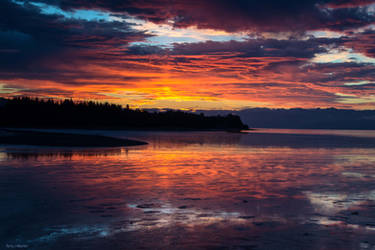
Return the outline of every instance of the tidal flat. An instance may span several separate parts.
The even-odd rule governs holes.
[[[20,245],[27,249],[268,249],[375,249],[375,131],[325,131],[259,130],[247,133],[201,132],[104,131],[68,131],[72,133],[99,134],[148,142],[147,145],[132,147],[72,148],[2,145],[0,151],[0,249]]]

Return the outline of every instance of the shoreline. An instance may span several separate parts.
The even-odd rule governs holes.
[[[5,128],[0,128],[0,145],[24,145],[41,146],[64,147],[111,147],[134,146],[146,145],[149,143],[141,141],[130,139],[123,139],[112,137],[100,135],[79,134],[73,133],[51,132],[46,132],[27,130],[25,129],[21,130]]]
[[[256,130],[253,128],[242,129],[240,128],[229,128],[225,129],[221,128],[216,129],[214,128],[205,128],[207,129],[199,128],[195,128],[173,127],[156,127],[152,128],[148,127],[137,127],[139,128],[131,127],[18,127],[0,126],[0,130],[19,130],[19,131],[23,130],[27,131],[38,130],[80,130],[94,131],[96,130],[117,131],[152,131],[175,132],[198,132],[200,131],[205,132],[209,131],[218,132],[230,132],[235,131],[235,132],[251,130]]]
[[[38,128],[34,127],[0,127],[0,136],[2,130],[9,130],[21,132],[25,131],[26,132],[41,132],[52,133],[83,134],[91,134],[95,132],[101,131],[114,132],[122,132],[120,131],[129,132],[143,132],[147,133],[152,132],[216,132],[237,133],[245,134],[251,131],[257,130],[252,128],[250,129],[225,129],[227,130],[221,129],[192,129],[170,128],[125,128],[121,129],[121,128],[116,129],[112,128],[46,128],[42,127]]]

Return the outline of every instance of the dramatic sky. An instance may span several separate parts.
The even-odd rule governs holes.
[[[23,95],[47,98],[65,98],[99,100],[145,108],[218,109],[238,109],[250,107],[302,107],[306,108],[323,107],[366,109],[375,109],[375,0],[140,0],[0,0],[0,97]]]

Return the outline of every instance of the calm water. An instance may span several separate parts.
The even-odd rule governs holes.
[[[82,149],[0,146],[0,249],[10,249],[14,247],[30,249],[242,249],[375,249],[375,131],[340,131],[324,131],[262,130],[255,133],[243,134],[214,132],[95,132],[120,137],[141,139],[151,143],[146,146],[123,148]]]

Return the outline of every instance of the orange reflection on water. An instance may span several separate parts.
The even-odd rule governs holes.
[[[201,235],[219,233],[223,240],[229,237],[253,237],[255,233],[262,234],[274,230],[287,231],[299,226],[305,230],[324,235],[325,226],[332,226],[341,235],[347,230],[373,230],[367,218],[372,216],[371,206],[375,206],[375,171],[373,167],[375,163],[375,149],[366,147],[333,147],[329,146],[313,147],[309,144],[299,147],[294,145],[278,146],[246,144],[248,134],[212,133],[163,133],[139,137],[151,143],[147,146],[111,149],[77,150],[5,149],[1,150],[0,170],[3,177],[2,189],[10,188],[16,195],[23,194],[32,204],[47,201],[51,215],[43,222],[49,225],[67,225],[76,235],[89,234],[95,237],[102,234],[112,238],[131,232],[142,238],[145,232],[161,233],[160,237],[178,237],[170,233],[183,228],[194,234]],[[203,236],[196,236],[198,245],[206,240]],[[64,234],[66,227],[54,231],[57,235]],[[14,198],[10,197],[8,203],[12,203]],[[78,221],[80,225],[79,230],[75,226]],[[62,217],[55,216],[63,211]]]
[[[167,146],[156,147],[151,145],[142,148],[118,149],[113,150],[46,153],[33,154],[23,153],[9,153],[9,161],[13,162],[12,166],[23,165],[27,161],[31,162],[30,166],[37,165],[47,170],[54,169],[53,174],[47,178],[68,178],[74,180],[74,185],[87,185],[91,186],[104,185],[109,185],[124,193],[130,189],[140,195],[150,194],[163,191],[168,193],[168,199],[172,197],[176,198],[188,195],[203,199],[211,199],[215,198],[232,199],[244,197],[253,198],[286,197],[292,195],[284,191],[290,188],[319,185],[323,177],[327,181],[334,179],[349,167],[343,162],[337,162],[344,150],[347,156],[353,150],[334,149],[252,148],[230,144],[229,145],[185,144],[176,148],[171,148]],[[352,158],[348,156],[346,162],[351,162]],[[368,150],[361,153],[367,155]],[[357,150],[355,155],[360,155]],[[160,195],[158,199],[164,199]],[[293,195],[302,196],[297,193]]]

